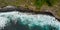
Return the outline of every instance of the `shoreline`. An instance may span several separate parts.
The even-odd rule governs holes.
[[[0,8],[0,12],[7,12],[16,11],[20,12],[27,13],[39,14],[44,14],[48,15],[53,16],[57,19],[59,20],[57,21],[60,21],[60,17],[57,16],[54,12],[50,11],[34,11],[28,8],[19,7],[11,6],[7,6],[3,8]]]

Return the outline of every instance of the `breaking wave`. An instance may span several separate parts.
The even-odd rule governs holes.
[[[39,14],[26,13],[24,13],[16,11],[14,11],[10,12],[0,13],[0,29],[3,30],[60,30],[60,22],[58,21],[57,20],[55,17],[47,15]]]

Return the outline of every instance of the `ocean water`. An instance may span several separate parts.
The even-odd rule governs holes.
[[[55,17],[47,15],[39,14],[34,14],[28,13],[24,13],[16,11],[11,11],[13,12],[1,12],[0,15],[0,29],[7,30],[60,30],[60,22],[58,21],[57,20]],[[13,23],[11,25],[11,20]],[[12,25],[13,24],[15,25]],[[6,28],[7,27],[9,28]]]

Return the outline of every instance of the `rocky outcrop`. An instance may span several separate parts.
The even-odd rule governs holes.
[[[1,7],[0,12],[6,12],[15,11],[16,9],[16,7],[14,6],[7,6],[2,8]]]

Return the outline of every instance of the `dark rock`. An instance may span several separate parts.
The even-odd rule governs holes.
[[[29,9],[30,8],[26,8],[19,6],[16,11],[23,12],[32,13],[34,11]]]
[[[15,11],[17,8],[14,6],[7,6],[5,7],[1,9],[0,8],[0,12],[6,12]]]

